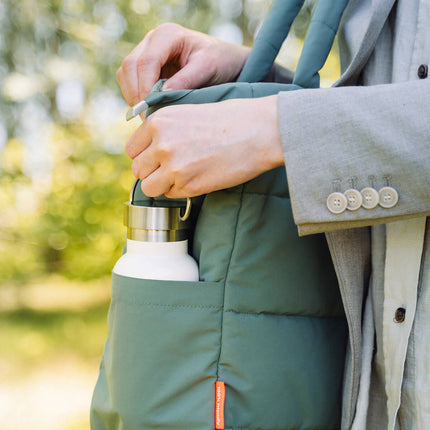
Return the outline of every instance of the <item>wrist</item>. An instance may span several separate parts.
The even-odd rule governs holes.
[[[263,135],[261,136],[262,142],[261,149],[263,150],[261,154],[265,170],[269,170],[284,165],[284,157],[279,125],[278,108],[278,94],[258,99],[258,104],[257,111],[259,112]]]

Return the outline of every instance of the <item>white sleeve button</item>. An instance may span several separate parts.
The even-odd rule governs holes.
[[[397,204],[398,200],[398,194],[397,192],[394,188],[387,186],[379,190],[379,205],[384,208],[388,209],[393,207]]]
[[[344,192],[344,194],[347,200],[347,209],[351,211],[353,211],[357,210],[361,207],[363,200],[361,193],[358,190],[354,189],[349,189]]]
[[[361,190],[362,199],[363,197],[362,207],[366,209],[372,209],[376,207],[378,205],[379,201],[379,193],[374,188],[368,187]]]
[[[337,192],[333,192],[328,196],[326,204],[329,211],[334,214],[339,214],[343,213],[346,209],[348,204],[347,199],[343,193]]]

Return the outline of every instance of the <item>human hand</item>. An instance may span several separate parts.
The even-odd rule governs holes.
[[[126,57],[117,73],[117,77],[125,100],[131,106],[136,104],[147,96],[154,84],[161,78],[168,78],[164,88],[169,90],[199,88],[205,86],[229,82],[235,80],[239,74],[249,53],[249,48],[224,42],[208,35],[187,29],[176,24],[166,23],[149,32],[140,44]]]
[[[133,159],[132,168],[134,175],[142,180],[141,185],[144,194],[151,197],[163,195],[170,198],[191,197],[238,185],[252,179],[266,171],[284,164],[277,114],[277,95],[255,99],[236,99],[210,104],[168,106],[153,113],[133,134],[126,145],[126,152]]]

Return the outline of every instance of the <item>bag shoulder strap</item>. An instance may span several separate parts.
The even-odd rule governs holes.
[[[281,47],[283,42],[287,36],[294,20],[298,14],[305,0],[275,0],[260,30],[256,39],[252,50],[238,78],[238,82],[259,82],[263,80],[268,73]]]
[[[328,56],[342,16],[349,0],[319,0],[314,11],[306,36],[302,51],[294,78],[293,83],[303,88],[319,88],[319,71],[323,66]],[[292,23],[298,14],[305,0],[275,0],[271,9],[256,40],[253,48],[238,79],[239,82],[259,82],[267,75],[283,43],[291,28]]]

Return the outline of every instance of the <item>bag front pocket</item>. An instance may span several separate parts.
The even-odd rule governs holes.
[[[139,429],[204,430],[213,428],[214,383],[216,378],[216,366],[219,353],[223,288],[222,283],[202,282],[186,282],[147,280],[123,277],[114,274],[112,282],[112,299],[108,319],[108,336],[91,409],[91,426],[92,430],[111,429]]]

